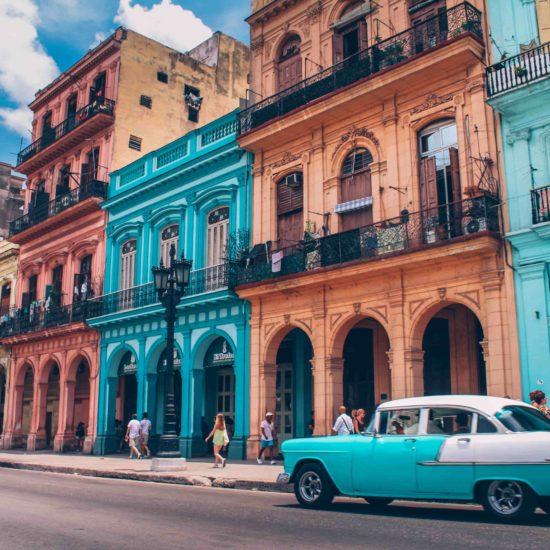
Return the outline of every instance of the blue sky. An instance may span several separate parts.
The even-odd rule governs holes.
[[[188,49],[200,41],[212,31],[220,30],[248,43],[248,27],[244,21],[250,10],[250,0],[0,0],[0,161],[15,163],[15,154],[30,141],[28,112],[25,106],[32,98],[34,91],[49,82],[58,72],[66,69],[120,24],[130,27],[181,50]]]

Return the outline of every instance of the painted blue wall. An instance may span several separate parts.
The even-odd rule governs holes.
[[[516,79],[510,90],[495,95],[487,101],[500,115],[506,191],[506,202],[509,226],[507,237],[512,246],[512,260],[514,268],[523,395],[527,400],[531,390],[541,389],[550,395],[550,289],[549,285],[550,251],[550,221],[533,220],[533,194],[540,190],[550,198],[550,191],[544,191],[550,184],[550,76],[544,76],[525,84]],[[490,25],[493,42],[492,54],[495,61],[500,60],[503,52],[508,58],[520,52],[520,44],[539,43],[536,21],[536,8],[534,0],[489,0]],[[550,60],[543,55],[536,60],[550,64]],[[523,65],[524,61],[513,61],[513,65]]]
[[[111,174],[108,199],[102,204],[108,214],[104,297],[97,300],[101,303],[119,303],[121,278],[120,252],[123,243],[133,237],[137,242],[134,282],[139,289],[132,291],[131,308],[121,311],[120,307],[101,311],[100,316],[88,319],[88,323],[101,331],[100,391],[98,413],[98,433],[95,452],[101,454],[115,450],[117,445],[115,434],[115,408],[119,366],[124,353],[131,351],[137,363],[137,415],[148,412],[153,424],[153,437],[162,431],[162,418],[155,413],[163,408],[158,404],[157,365],[165,346],[166,325],[161,307],[151,291],[152,265],[158,265],[160,257],[160,232],[169,224],[179,224],[178,255],[193,260],[193,271],[200,276],[207,264],[206,249],[207,215],[218,206],[229,206],[229,233],[246,237],[251,221],[251,156],[240,148],[236,141],[237,118],[233,112],[151,153]],[[212,389],[205,384],[205,356],[210,345],[220,337],[225,339],[234,354],[235,394],[234,435],[229,455],[241,458],[245,456],[248,431],[249,359],[249,307],[228,288],[216,286],[208,292],[195,288],[178,306],[176,340],[181,361],[182,394],[180,448],[185,457],[205,452],[200,418],[212,409]],[[139,295],[145,297],[139,303],[134,297]]]

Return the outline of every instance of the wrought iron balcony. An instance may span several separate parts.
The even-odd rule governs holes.
[[[486,68],[486,81],[488,98],[540,80],[550,76],[550,41],[538,47],[501,61]]]
[[[535,189],[531,191],[533,225],[550,221],[550,185],[542,188]]]
[[[14,220],[9,223],[9,236],[11,237],[39,224],[52,217],[89,198],[95,197],[103,199],[106,198],[107,188],[107,183],[97,180],[93,180],[85,185],[57,197],[53,200],[49,202],[33,208],[30,208],[28,213]]]
[[[441,45],[447,41],[470,33],[482,39],[482,24],[481,13],[468,2],[464,2],[435,17],[429,19],[417,25],[378,43],[298,83],[243,110],[239,115],[239,134],[244,134],[275,118],[282,116],[313,101],[356,82],[364,78],[416,57]]]
[[[359,260],[368,261],[385,258],[392,254],[401,254],[451,242],[456,239],[482,233],[499,231],[498,212],[498,202],[491,196],[482,196],[411,214],[404,211],[400,217],[380,222],[348,231],[318,238],[310,238],[295,246],[276,251],[269,251],[269,246],[255,247],[260,248],[265,252],[243,258],[232,264],[232,284],[239,285],[258,282],[288,275],[314,271],[322,268]]]
[[[160,303],[153,282],[142,285],[104,295],[88,301],[87,317],[88,319],[149,306]],[[185,296],[194,296],[228,288],[228,270],[227,263],[191,271],[189,286],[185,290]]]
[[[37,163],[29,162],[40,153],[48,149],[52,153],[44,161],[48,161],[59,153],[63,152],[88,136],[86,133],[79,132],[78,130],[90,126],[90,132],[95,132],[102,128],[99,119],[106,119],[108,124],[114,115],[115,101],[102,97],[98,97],[94,101],[78,110],[74,115],[69,117],[56,126],[44,131],[41,137],[19,152],[17,160],[17,168],[24,173],[28,173],[37,167]],[[63,142],[66,146],[59,151],[51,145]],[[91,120],[98,118],[98,126],[87,122]],[[67,136],[74,136],[75,140],[65,139]]]
[[[83,301],[69,305],[47,308],[42,304],[35,304],[31,306],[12,310],[9,314],[0,318],[0,338],[7,338],[18,335],[50,329],[71,323],[84,322],[87,315],[87,309],[90,301]]]

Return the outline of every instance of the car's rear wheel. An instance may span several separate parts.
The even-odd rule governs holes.
[[[324,469],[321,465],[314,463],[309,463],[302,466],[295,477],[294,486],[295,495],[299,503],[303,506],[311,508],[319,508],[329,505],[332,501],[335,495],[335,491],[332,482]]]
[[[393,498],[375,497],[365,497],[365,501],[371,505],[372,506],[381,507],[386,506],[392,503],[394,499]]]
[[[545,513],[550,515],[550,497],[541,497],[543,498],[539,498],[538,506],[542,509]]]
[[[506,521],[525,517],[533,513],[537,504],[536,497],[532,490],[527,486],[521,482],[510,480],[496,480],[486,484],[483,488],[481,494],[481,502],[486,512],[498,519]]]

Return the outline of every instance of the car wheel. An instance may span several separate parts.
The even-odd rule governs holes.
[[[525,517],[533,513],[537,504],[536,497],[529,487],[518,481],[506,480],[497,480],[489,483],[483,488],[482,495],[482,505],[487,513],[500,520],[511,520]]]
[[[294,486],[295,495],[299,503],[303,506],[313,508],[318,508],[329,505],[333,500],[335,493],[332,482],[322,466],[315,463],[310,463],[301,467],[295,479]]]
[[[375,497],[365,497],[365,501],[372,506],[374,506],[381,507],[386,506],[392,503],[394,499],[393,498]]]
[[[545,513],[550,515],[550,497],[544,497],[539,499],[538,505]]]

